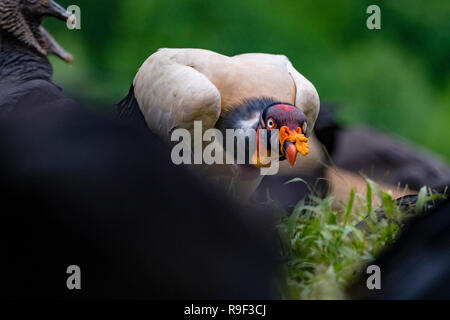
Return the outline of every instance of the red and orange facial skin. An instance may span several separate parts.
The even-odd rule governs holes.
[[[297,155],[297,152],[305,156],[309,154],[308,138],[304,135],[301,128],[297,127],[294,131],[290,129],[286,126],[282,126],[279,132],[280,148],[280,152],[283,156],[284,154],[292,167],[295,163]],[[285,143],[289,141],[291,143]]]
[[[258,128],[263,128],[269,130],[279,129],[279,144],[280,148],[279,152],[280,158],[286,157],[292,167],[294,166],[298,153],[305,156],[309,153],[308,138],[305,136],[307,128],[306,123],[306,116],[300,109],[292,105],[286,104],[276,104],[266,108],[261,117],[261,122]],[[258,156],[256,156],[257,163],[260,167],[260,162]],[[259,138],[258,140],[258,149],[265,147],[259,145]]]

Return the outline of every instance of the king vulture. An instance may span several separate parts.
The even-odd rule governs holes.
[[[160,49],[144,62],[135,77],[128,96],[118,104],[119,113],[122,118],[136,116],[144,119],[147,126],[164,139],[169,141],[171,132],[175,129],[182,128],[193,131],[194,121],[202,121],[203,131],[209,128],[226,129],[269,129],[280,129],[278,152],[281,160],[287,159],[292,167],[296,161],[298,152],[304,155],[309,154],[308,146],[297,141],[307,142],[313,130],[320,108],[319,96],[313,84],[297,71],[286,56],[259,53],[238,55],[230,57],[206,50],[198,49]],[[261,175],[254,164],[226,166],[224,175],[236,177],[235,181],[238,192],[246,197],[250,195],[261,181]],[[313,149],[320,149],[314,143]]]

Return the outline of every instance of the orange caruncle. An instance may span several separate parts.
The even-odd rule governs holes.
[[[287,140],[295,144],[297,151],[304,156],[305,156],[310,153],[309,152],[308,139],[302,132],[301,128],[297,128],[296,131],[293,131],[289,130],[286,126],[282,126],[284,127],[281,127],[279,132],[280,148],[282,154],[284,154],[283,146],[285,141]]]

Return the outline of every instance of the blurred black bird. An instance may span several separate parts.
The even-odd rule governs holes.
[[[90,112],[65,96],[60,88],[52,82],[52,68],[46,54],[55,54],[69,63],[73,60],[40,25],[44,17],[52,16],[65,21],[70,15],[51,0],[6,0],[0,2],[1,57],[0,62],[0,203],[2,215],[0,234],[2,297],[8,299],[29,298],[125,298],[154,299],[175,298],[181,299],[220,298],[270,298],[274,296],[272,281],[276,277],[277,269],[269,237],[271,230],[270,218],[242,207],[204,187],[184,170],[172,164],[168,148],[148,131],[118,123],[114,117]],[[81,267],[81,291],[66,288],[67,268],[70,264]]]
[[[450,299],[450,201],[447,200],[428,212],[416,218],[408,223],[397,242],[388,251],[383,254],[371,264],[379,266],[381,273],[381,290],[369,290],[366,285],[367,274],[361,274],[360,279],[349,291],[353,298],[376,299]]]
[[[42,106],[31,92],[23,102],[27,105],[26,112],[15,113],[0,121],[0,201],[2,216],[0,235],[0,249],[3,255],[0,271],[2,276],[2,298],[124,298],[185,299],[192,298],[260,299],[274,297],[273,282],[278,274],[272,247],[272,226],[270,216],[235,204],[225,196],[201,184],[182,168],[171,164],[169,148],[149,131],[120,124],[115,119],[92,113],[67,101],[46,102]],[[70,265],[79,265],[82,271],[81,290],[69,291],[66,286],[66,268]]]

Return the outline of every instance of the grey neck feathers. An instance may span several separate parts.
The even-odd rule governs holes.
[[[27,47],[19,42],[6,36],[1,39],[0,58],[0,82],[5,82],[20,83],[32,80],[39,79],[51,81],[53,70],[48,58],[41,55],[31,48]]]
[[[259,116],[263,113],[264,109],[276,102],[274,99],[267,97],[261,97],[257,98],[247,99],[243,101],[238,105],[231,108],[231,110],[225,113],[221,116],[216,124],[216,128],[224,132],[227,129],[243,129],[252,128],[256,130],[259,124]]]

